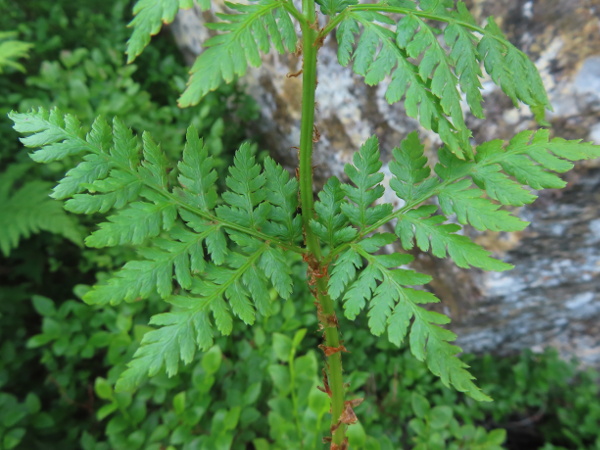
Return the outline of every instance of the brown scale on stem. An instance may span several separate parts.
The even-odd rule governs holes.
[[[321,134],[320,133],[316,125],[313,125],[313,135],[312,139],[313,143],[316,143],[320,141]]]
[[[323,367],[322,371],[323,377],[323,387],[319,386],[316,388],[325,393],[331,398],[332,396],[332,392],[329,385],[328,380],[328,378],[326,370]]]
[[[318,346],[324,353],[326,357],[328,357],[336,353],[340,352],[344,352],[348,353],[348,351],[343,344],[337,347],[331,347],[322,344]]]

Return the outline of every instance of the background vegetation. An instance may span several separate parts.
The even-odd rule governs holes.
[[[0,62],[3,42],[19,40],[33,45],[20,47],[20,64],[4,64],[0,77],[0,356],[0,448],[51,449],[270,449],[321,448],[320,439],[328,424],[326,396],[317,390],[321,355],[312,350],[318,343],[313,305],[308,292],[295,292],[288,302],[273,302],[278,313],[248,329],[237,323],[231,337],[217,339],[216,345],[171,379],[159,374],[134,394],[113,393],[113,384],[138,345],[149,317],[160,311],[161,302],[151,300],[112,307],[89,307],[79,300],[91,284],[132,257],[128,249],[86,250],[81,243],[89,228],[85,218],[68,215],[50,196],[50,185],[70,167],[64,164],[32,165],[6,118],[7,111],[57,106],[88,124],[98,114],[121,117],[135,131],[151,130],[172,160],[178,157],[186,127],[192,122],[208,141],[223,170],[256,116],[256,106],[236,88],[225,87],[210,95],[197,107],[181,110],[174,104],[186,80],[186,68],[167,32],[160,35],[133,65],[125,65],[123,54],[131,6],[127,0],[28,0],[0,0],[0,31],[16,34],[0,34]],[[497,448],[600,449],[598,372],[577,372],[574,363],[563,362],[552,350],[538,356],[528,352],[510,358],[468,357],[482,388],[497,401],[479,404],[442,386],[420,362],[359,329],[344,333],[345,345],[354,351],[344,364],[349,383],[366,401],[356,409],[361,422],[349,429],[352,449],[492,449]],[[303,266],[298,262],[296,277],[305,277]]]

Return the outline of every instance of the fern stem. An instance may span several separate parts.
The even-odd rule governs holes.
[[[317,301],[318,319],[324,331],[325,343],[323,349],[326,355],[327,367],[326,389],[331,398],[331,423],[332,439],[331,448],[343,448],[345,439],[346,425],[339,422],[345,407],[344,396],[344,388],[342,376],[341,346],[334,304],[327,292],[327,278],[323,269],[321,247],[318,239],[309,226],[310,220],[314,218],[313,174],[312,161],[316,79],[316,69],[318,46],[314,0],[303,0],[303,14],[306,22],[301,23],[303,38],[303,83],[299,173],[299,183],[305,239],[308,255],[305,255],[309,266],[309,283],[313,289],[313,293]]]

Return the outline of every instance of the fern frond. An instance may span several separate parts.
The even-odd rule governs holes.
[[[128,63],[131,63],[135,58],[141,54],[144,49],[149,43],[152,36],[158,34],[162,28],[163,24],[168,24],[172,23],[179,9],[187,9],[192,8],[194,4],[194,0],[138,0],[133,8],[134,19],[130,22],[129,27],[133,28],[132,34],[127,43],[126,53],[128,56]],[[204,11],[210,7],[210,0],[202,0],[197,2]]]
[[[516,107],[520,101],[530,106],[538,121],[544,122],[544,111],[551,108],[549,101],[538,71],[526,55],[510,44],[491,16],[487,21],[483,35],[478,45],[477,49],[486,71],[494,81],[513,102]]]
[[[457,81],[445,54],[428,26],[411,15],[407,15],[398,25],[395,33],[389,29],[377,23],[377,21],[390,25],[389,19],[385,16],[369,11],[350,11],[340,24],[337,36],[339,48],[338,53],[338,60],[345,67],[354,58],[353,71],[365,77],[365,82],[370,85],[377,85],[387,76],[391,75],[391,80],[386,90],[386,100],[391,104],[405,98],[406,114],[417,119],[427,129],[436,131],[453,152],[462,157],[470,154],[469,131],[464,123],[460,100],[456,86]],[[410,56],[418,56],[426,50],[426,64],[417,66],[409,61]],[[354,44],[354,34],[359,31],[358,23],[364,28],[354,53],[350,57],[350,52]],[[422,26],[422,32],[415,33],[417,26]],[[414,44],[409,45],[410,40],[414,40]]]
[[[506,144],[499,140],[492,141],[478,146],[474,169],[474,179],[492,196],[499,196],[493,191],[506,191],[505,196],[514,190],[514,181],[534,189],[555,188],[563,188],[567,183],[552,172],[563,173],[573,168],[572,162],[600,157],[600,146],[589,143],[584,143],[579,140],[567,140],[560,138],[550,139],[548,130],[542,129],[535,132],[529,131],[524,131],[518,134]],[[481,174],[481,170],[500,170],[501,169],[515,180],[505,178],[501,180],[494,178],[488,180]]]
[[[218,206],[216,210],[218,217],[251,228],[260,229],[266,222],[272,204],[265,202],[266,194],[264,187],[266,183],[266,178],[259,165],[255,163],[250,144],[246,143],[241,146],[234,159],[234,164],[229,168],[230,175],[225,179],[230,191],[223,193],[222,197],[229,206]]]
[[[147,376],[155,376],[161,369],[165,368],[168,375],[172,376],[178,372],[180,359],[185,365],[192,362],[196,349],[206,350],[213,344],[213,336],[212,327],[206,310],[201,309],[196,312],[183,311],[167,313],[154,316],[151,320],[151,325],[161,326],[161,328],[147,332],[142,339],[140,347],[134,355],[134,360],[129,364],[127,369],[122,373],[116,385],[116,391],[132,391],[143,382]]]
[[[325,15],[332,16],[341,12],[349,6],[357,4],[359,0],[316,0],[316,2],[320,7],[321,13]]]
[[[205,271],[202,279],[192,279],[191,296],[179,295],[167,298],[178,310],[157,315],[152,318],[150,324],[163,326],[145,335],[137,352],[118,382],[118,390],[130,390],[137,386],[147,375],[152,376],[164,367],[169,376],[176,374],[180,360],[188,364],[193,357],[197,345],[202,351],[211,346],[213,341],[212,324],[210,318],[211,312],[217,329],[223,334],[228,335],[232,330],[232,313],[248,324],[254,323],[257,308],[260,311],[268,311],[270,302],[267,283],[264,272],[272,279],[274,287],[280,292],[291,293],[291,279],[279,259],[281,254],[279,250],[234,232],[233,237],[248,249],[253,249],[249,255],[230,253],[224,266],[209,265]]]
[[[392,149],[393,160],[389,164],[390,171],[394,176],[390,182],[390,186],[396,193],[398,197],[406,203],[410,203],[433,195],[435,188],[439,185],[439,181],[435,178],[430,176],[431,171],[427,164],[427,159],[424,155],[424,147],[419,141],[417,132],[412,132],[402,141],[399,147]]]
[[[60,203],[50,198],[51,184],[43,181],[28,181],[21,185],[17,184],[21,176],[31,167],[27,164],[11,164],[0,176],[0,250],[5,257],[9,256],[12,250],[18,246],[20,241],[40,232],[45,231],[62,236],[77,245],[82,245],[82,234],[76,222],[62,208]]]
[[[11,67],[21,72],[25,72],[25,67],[16,60],[28,57],[30,49],[33,47],[33,44],[13,39],[17,36],[17,32],[6,31],[4,32],[0,32],[0,74],[2,74],[5,67]]]
[[[27,145],[40,148],[32,153],[33,158],[44,161],[53,161],[82,154],[82,161],[67,173],[55,189],[54,196],[66,199],[68,209],[88,213],[116,211],[85,240],[88,245],[99,247],[125,244],[137,247],[139,259],[128,262],[110,278],[92,288],[84,297],[85,302],[96,304],[114,304],[147,298],[155,293],[176,306],[176,310],[154,318],[152,323],[164,326],[147,334],[129,369],[124,373],[120,386],[129,387],[165,366],[169,376],[176,372],[180,360],[190,362],[196,344],[203,348],[212,342],[211,314],[217,329],[224,334],[230,334],[234,315],[249,325],[254,322],[256,313],[269,314],[271,307],[270,289],[274,289],[281,298],[290,298],[292,288],[288,250],[304,253],[295,243],[301,235],[301,224],[297,212],[297,181],[272,160],[267,159],[265,169],[256,163],[250,144],[244,144],[236,153],[226,181],[228,188],[219,198],[213,159],[193,128],[189,129],[182,159],[172,172],[159,146],[146,132],[139,141],[118,119],[111,127],[100,119],[95,121],[89,134],[82,136],[72,117],[42,110],[25,114],[10,113],[16,130],[28,135],[21,140]],[[170,186],[175,179],[180,186]]]
[[[374,136],[367,140],[353,158],[353,165],[347,163],[344,170],[349,179],[354,183],[355,187],[348,184],[342,184],[342,189],[350,201],[341,204],[341,210],[347,216],[351,223],[360,228],[365,228],[377,222],[391,213],[392,207],[389,203],[373,205],[375,201],[382,197],[385,189],[380,183],[384,176],[378,171],[381,167],[378,139]]]
[[[450,49],[449,55],[452,60],[455,72],[460,84],[461,91],[465,94],[467,102],[471,111],[475,117],[481,118],[485,118],[482,106],[483,98],[481,93],[482,87],[480,80],[482,76],[479,59],[480,59],[476,46],[477,40],[471,30],[464,25],[476,26],[475,20],[467,9],[463,2],[457,2],[456,9],[456,13],[444,30],[444,40],[446,44]]]
[[[268,222],[265,226],[265,229],[268,234],[279,237],[287,242],[296,243],[302,238],[302,230],[301,217],[297,214],[298,204],[298,180],[294,177],[290,177],[289,173],[279,165],[272,158],[267,157],[264,162],[266,182],[267,196],[272,206],[268,216]]]
[[[183,107],[196,104],[209,92],[214,90],[224,81],[229,83],[237,76],[244,76],[249,66],[258,67],[262,64],[260,53],[268,53],[272,45],[278,53],[291,52],[295,50],[297,39],[293,23],[287,11],[280,0],[260,0],[247,5],[227,3],[228,7],[235,10],[237,14],[220,14],[221,22],[210,24],[210,28],[224,32],[204,42],[206,49],[196,60],[191,70],[191,76],[186,89],[179,100],[179,104]]]
[[[430,277],[408,269],[398,268],[411,262],[413,258],[409,255],[403,254],[381,255],[376,253],[384,246],[394,241],[395,237],[387,233],[374,235],[357,244],[352,244],[345,252],[340,255],[333,268],[330,283],[333,293],[337,294],[346,288],[343,298],[345,315],[350,319],[354,319],[358,313],[368,305],[369,327],[374,335],[379,336],[387,330],[389,340],[396,345],[401,345],[406,336],[409,336],[411,352],[418,359],[425,362],[433,373],[441,378],[442,382],[480,401],[490,400],[473,382],[473,376],[465,369],[469,367],[455,356],[462,351],[459,347],[450,344],[456,337],[453,333],[439,326],[449,323],[449,319],[444,315],[427,310],[419,305],[440,301],[429,292],[408,287],[421,285],[431,281]],[[356,278],[356,269],[362,269]]]
[[[340,181],[335,177],[331,177],[326,183],[322,190],[318,195],[319,200],[315,204],[314,208],[317,215],[317,219],[311,219],[310,226],[312,230],[321,240],[332,248],[338,245],[349,241],[356,237],[357,233],[356,229],[350,226],[347,216],[342,213],[341,208],[341,204],[345,197]]]
[[[458,266],[463,268],[476,267],[486,270],[501,271],[512,269],[512,265],[497,260],[491,257],[491,253],[473,242],[466,235],[456,234],[462,229],[459,225],[448,223],[446,217],[439,215],[432,215],[439,209],[433,205],[426,205],[406,213],[400,216],[395,228],[396,234],[400,237],[403,248],[409,250],[413,248],[415,241],[418,248],[425,252],[429,251],[438,258],[445,258],[448,254]]]
[[[407,115],[419,120],[422,126],[438,133],[450,150],[460,158],[473,159],[469,139],[470,133],[464,122],[459,89],[464,93],[471,112],[477,117],[484,118],[482,106],[481,63],[494,81],[516,104],[522,102],[530,106],[538,121],[543,122],[545,110],[551,108],[539,74],[527,56],[511,44],[490,17],[485,27],[479,27],[462,2],[406,2],[395,1],[378,4],[346,6],[334,20],[337,25],[338,60],[345,67],[354,59],[353,70],[364,77],[367,84],[376,85],[388,77],[392,77],[386,89],[386,98],[390,104],[404,99]],[[389,18],[390,13],[402,16],[397,23]],[[438,35],[443,35],[447,48],[441,44]],[[356,35],[361,35],[356,44]]]

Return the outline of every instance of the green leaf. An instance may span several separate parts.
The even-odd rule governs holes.
[[[368,264],[346,292],[344,299],[345,315],[351,319],[369,302],[369,328],[374,335],[381,335],[387,328],[390,342],[400,345],[408,333],[411,351],[418,360],[426,362],[431,372],[440,377],[444,385],[452,386],[460,392],[464,392],[477,400],[483,401],[490,400],[472,381],[472,375],[466,370],[468,366],[455,357],[462,349],[449,343],[455,339],[455,334],[439,326],[449,323],[450,319],[444,315],[422,308],[419,304],[434,303],[439,301],[434,295],[426,291],[406,287],[425,284],[430,281],[430,277],[401,267],[412,261],[412,256],[399,254],[385,255],[372,254],[393,240],[393,236],[382,234],[371,237],[352,247]]]
[[[310,226],[313,232],[323,241],[331,247],[350,241],[356,236],[357,232],[355,228],[349,226],[349,220],[341,211],[341,204],[345,197],[340,181],[335,177],[331,177],[318,195],[319,200],[315,203],[314,207],[317,214],[317,218],[310,221]]]
[[[147,333],[143,337],[140,348],[134,353],[134,359],[128,364],[128,368],[122,373],[116,385],[117,392],[130,391],[141,384],[147,375],[151,376],[155,375],[165,366],[168,377],[176,374],[178,370],[178,363],[180,359],[187,364],[193,360],[196,347],[206,350],[212,345],[213,337],[207,311],[199,306],[195,311],[188,311],[165,313],[153,316],[151,323],[162,327]],[[203,302],[203,306],[207,303]]]
[[[173,410],[174,408],[176,414],[181,416],[185,413],[186,399],[186,392],[184,391],[180,392],[173,397]]]
[[[434,31],[417,16],[410,14],[403,8],[404,17],[398,24],[396,33],[375,22],[390,23],[390,19],[384,15],[369,11],[351,11],[341,23],[336,36],[338,41],[338,60],[345,67],[354,58],[353,70],[358,74],[365,76],[365,82],[370,85],[378,84],[390,75],[392,80],[387,87],[385,97],[390,104],[405,98],[405,110],[410,117],[417,118],[424,128],[436,131],[444,143],[460,158],[471,155],[469,139],[470,133],[465,125],[457,87],[458,81],[453,71],[451,61],[435,37]],[[358,24],[362,25],[363,31],[353,55],[349,56],[359,29]],[[410,57],[423,58],[418,67],[409,61]]]
[[[471,181],[465,179],[446,187],[445,189],[438,194],[441,210],[448,215],[455,214],[458,221],[462,224],[470,224],[475,228],[482,231],[488,230],[495,231],[519,231],[524,229],[529,223],[518,218],[512,215],[507,211],[500,209],[500,205],[493,203],[483,197],[483,191],[477,188],[472,187]]]
[[[106,400],[113,400],[114,396],[112,386],[107,380],[101,377],[97,377],[95,381],[94,389],[99,398]]]
[[[292,347],[292,340],[288,336],[278,333],[273,333],[273,351],[276,357],[281,361],[286,362],[289,360]]]
[[[417,417],[422,419],[429,413],[430,409],[430,405],[427,399],[421,395],[416,393],[411,393],[411,403],[413,411]]]
[[[209,26],[224,33],[213,37],[204,43],[205,49],[193,65],[188,86],[179,100],[180,107],[195,105],[209,92],[218,88],[223,81],[230,84],[236,76],[244,76],[249,65],[256,67],[261,65],[260,51],[267,52],[270,47],[268,39],[270,36],[272,45],[280,53],[295,51],[297,40],[294,25],[288,13],[279,0],[260,0],[247,5],[239,4],[227,4],[238,14],[219,14],[220,21]]]
[[[115,215],[108,217],[108,221],[100,224],[99,229],[90,235],[85,241],[88,246],[97,248],[128,244],[140,244],[149,238],[156,237],[163,229],[168,231],[171,221],[165,219],[165,215],[170,215],[175,214],[175,206],[166,202],[159,204],[153,204],[145,202],[134,202],[124,209],[120,211]]]
[[[223,356],[221,350],[219,346],[215,345],[208,350],[202,357],[201,364],[205,372],[209,375],[215,374],[219,369],[222,362]]]
[[[412,132],[404,139],[399,147],[393,149],[393,155],[394,159],[389,163],[389,169],[394,176],[390,183],[390,187],[395,191],[399,198],[409,203],[415,200],[422,200],[433,194],[439,182],[436,178],[429,178],[431,170],[427,165],[427,158],[423,155],[424,151],[424,146],[420,143],[417,132]]]
[[[129,25],[134,30],[127,44],[126,52],[128,56],[128,63],[131,63],[143,50],[149,44],[151,36],[158,34],[164,24],[171,24],[175,18],[176,14],[180,8],[190,8],[194,5],[191,0],[138,0],[133,9],[134,18]],[[209,8],[205,1],[200,1],[203,11]]]
[[[272,158],[266,158],[264,163],[266,182],[266,188],[268,192],[267,199],[272,205],[269,216],[269,223],[265,225],[265,230],[268,234],[279,237],[289,242],[295,243],[302,237],[302,231],[301,216],[297,214],[298,204],[298,180],[294,177],[290,177],[289,173],[278,164]]]
[[[330,270],[330,276],[328,286],[328,292],[333,300],[337,299],[344,291],[349,282],[354,281],[356,274],[356,270],[361,268],[363,264],[360,255],[350,247],[349,249],[340,254]]]
[[[278,248],[268,248],[262,255],[259,261],[259,267],[271,281],[276,291],[284,299],[288,299],[293,289],[293,281],[290,274],[288,264],[284,252]]]
[[[226,183],[230,190],[223,193],[222,197],[229,206],[220,206],[216,208],[217,215],[221,218],[243,226],[258,229],[266,222],[270,209],[270,204],[265,202],[266,194],[264,187],[266,182],[266,178],[260,167],[255,161],[250,144],[244,143],[235,155],[233,165],[229,169],[230,175],[226,178]]]
[[[520,51],[511,44],[498,27],[493,18],[489,17],[483,35],[478,45],[477,49],[486,71],[492,78],[496,84],[500,86],[504,93],[510,97],[516,107],[521,101],[530,106],[538,121],[544,122],[544,109],[551,109],[540,75],[534,64]]]
[[[349,6],[357,4],[359,0],[317,0],[316,3],[319,4],[322,14],[332,16],[345,10]]]
[[[177,194],[185,199],[187,203],[196,207],[204,211],[209,211],[213,210],[217,202],[217,198],[216,184],[218,176],[214,168],[215,163],[213,159],[208,153],[208,149],[199,137],[195,128],[191,127],[187,130],[186,139],[186,144],[184,148],[182,161],[177,165],[180,173],[178,180],[182,188],[181,190],[176,190]]]
[[[436,430],[440,430],[444,429],[449,426],[451,421],[453,417],[453,412],[451,407],[447,406],[437,406],[430,410],[429,417],[429,422],[431,427]]]
[[[572,161],[586,160],[600,156],[600,146],[589,143],[583,143],[579,140],[566,140],[559,138],[550,139],[548,130],[541,129],[536,132],[524,131],[518,134],[506,145],[501,141],[496,140],[481,144],[477,149],[475,172],[476,181],[494,198],[506,197],[515,192],[514,180],[504,178],[500,181],[496,178],[492,178],[488,181],[480,172],[497,172],[501,166],[503,171],[521,184],[535,189],[552,188],[561,188],[565,186],[565,182],[551,172],[565,172],[573,168]]]
[[[396,234],[400,237],[403,248],[410,251],[414,246],[414,242],[421,251],[429,251],[438,258],[445,258],[448,254],[458,266],[463,268],[476,267],[486,270],[502,271],[512,269],[512,265],[501,262],[491,257],[491,253],[473,242],[466,235],[456,234],[462,229],[457,224],[445,223],[447,219],[441,215],[432,215],[437,210],[436,206],[426,205],[400,216],[395,228]]]
[[[467,102],[473,114],[479,118],[484,118],[484,113],[482,108],[483,98],[481,93],[482,87],[480,80],[482,76],[476,44],[477,39],[470,30],[458,22],[450,22],[444,30],[444,39],[447,46],[451,49],[449,55],[455,67],[455,72],[460,83],[460,87],[462,91],[466,96]],[[475,21],[463,2],[458,1],[457,4],[457,15],[460,22],[475,25]]]
[[[64,237],[77,245],[82,245],[82,233],[73,218],[64,211],[59,202],[49,198],[51,185],[46,182],[37,180],[25,182],[18,188],[14,188],[19,178],[30,165],[11,164],[0,176],[0,224],[0,250],[5,257],[9,256],[12,250],[18,246],[21,240],[44,231]]]
[[[366,228],[392,213],[392,206],[388,204],[371,205],[377,200],[383,196],[384,188],[380,183],[383,179],[383,174],[379,172],[381,164],[377,138],[373,136],[367,140],[353,158],[353,165],[347,164],[344,169],[347,175],[356,187],[346,184],[341,186],[351,203],[342,203],[340,207],[342,211],[355,226],[362,228]]]
[[[13,39],[17,36],[17,32],[5,31],[0,33],[0,74],[3,74],[5,67],[9,67],[25,73],[25,67],[16,60],[24,58],[28,58],[30,49],[33,47],[33,44]]]

